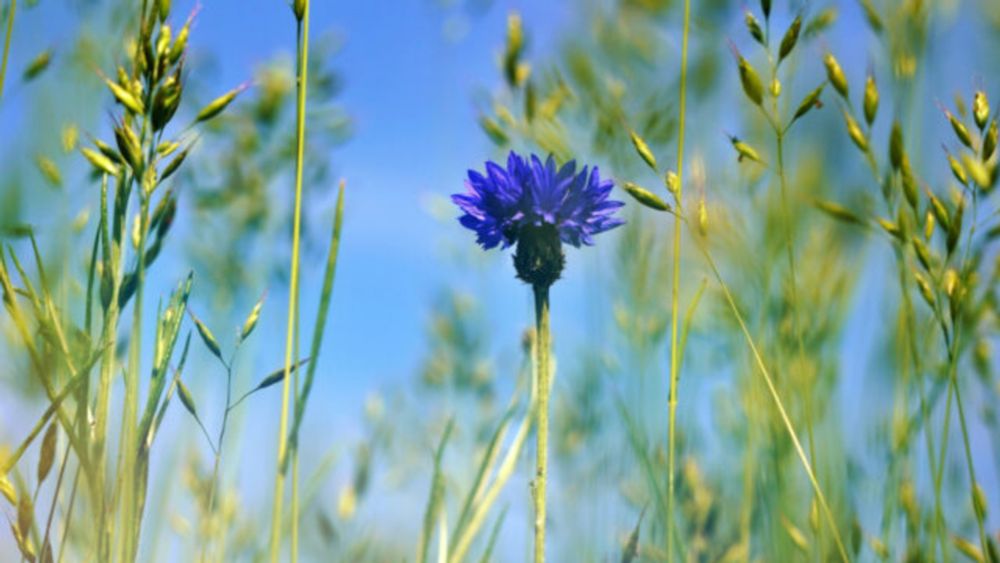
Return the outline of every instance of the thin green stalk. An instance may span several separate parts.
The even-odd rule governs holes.
[[[671,314],[670,371],[668,437],[668,502],[666,518],[667,552],[668,561],[673,561],[673,523],[675,499],[676,414],[677,404],[677,389],[679,382],[679,364],[678,335],[681,235],[681,219],[675,214],[674,221],[672,267]],[[690,26],[690,0],[685,0],[682,41],[679,105],[679,126],[677,156],[677,172],[676,201],[681,202],[683,188],[683,174],[686,104],[687,66],[688,43]]]
[[[305,139],[305,110],[308,76],[308,48],[309,0],[303,0],[304,8],[302,18],[297,20],[298,66],[297,79],[295,193],[293,229],[293,242],[291,262],[288,313],[288,320],[286,334],[284,369],[286,374],[282,386],[282,403],[279,426],[279,436],[270,543],[270,558],[273,563],[277,563],[280,555],[281,535],[281,523],[283,508],[285,470],[283,464],[288,446],[287,433],[291,383],[291,378],[287,377],[292,365],[292,355],[296,348],[295,344],[297,321],[296,314],[298,303],[301,235],[302,182]]]
[[[804,450],[771,376],[736,304],[727,285],[724,281],[716,264],[703,241],[699,247],[722,290],[729,306],[747,342],[759,370],[763,376],[769,392],[773,400],[802,465],[812,486],[825,517],[833,533],[834,540],[842,560],[846,562],[851,561],[849,557],[841,537],[835,518],[823,493],[812,466]]]
[[[538,380],[538,396],[537,463],[533,494],[535,512],[534,529],[534,563],[545,563],[546,495],[548,464],[549,397],[551,389],[551,370],[550,349],[551,343],[549,305],[549,286],[536,284],[533,286],[535,301],[536,329],[537,340],[536,357]]]
[[[7,21],[6,34],[5,38],[2,62],[0,65],[0,97],[2,97],[9,57],[11,40],[16,9],[17,0],[11,0]]]

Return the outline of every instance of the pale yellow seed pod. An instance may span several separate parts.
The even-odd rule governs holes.
[[[971,136],[966,126],[957,118],[950,111],[946,111],[946,116],[950,123],[958,139],[968,148],[972,148],[972,141]]]
[[[240,86],[218,97],[200,110],[196,117],[196,122],[203,122],[211,119],[225,110],[226,108],[246,87]]]
[[[945,273],[942,280],[942,288],[947,296],[952,297],[959,285],[958,273],[952,268],[948,268]]]
[[[851,139],[862,152],[868,152],[868,141],[860,126],[850,114],[850,113],[845,110],[843,114],[849,135]]]
[[[961,184],[965,185],[968,180],[968,176],[962,165],[954,156],[949,153],[946,153],[950,168],[954,176]]]
[[[873,74],[868,74],[866,81],[863,103],[863,108],[866,121],[869,126],[871,126],[876,116],[879,103],[879,92]]]
[[[697,212],[698,226],[699,232],[702,236],[706,236],[708,231],[708,212],[706,203],[703,197],[699,200]]]
[[[665,178],[665,183],[668,191],[676,197],[680,194],[681,187],[680,183],[680,179],[674,171],[671,170],[666,173]]]
[[[935,216],[929,209],[925,215],[924,231],[925,239],[930,240],[933,234],[936,224]]]
[[[781,95],[782,87],[781,82],[776,78],[774,78],[771,83],[770,88],[770,92],[773,97],[777,98]]]
[[[828,79],[840,95],[846,99],[849,97],[849,88],[847,80],[839,63],[832,53],[828,52],[824,57],[824,64],[826,68]]]
[[[645,141],[634,131],[630,130],[630,137],[636,151],[644,161],[654,172],[657,171],[657,166],[655,157]]]
[[[738,58],[738,68],[743,89],[745,93],[751,101],[757,105],[761,105],[763,100],[763,86],[759,76],[747,60],[740,55]]]
[[[984,128],[988,120],[990,111],[989,104],[986,94],[982,91],[976,91],[973,96],[972,111],[975,123],[980,130]]]

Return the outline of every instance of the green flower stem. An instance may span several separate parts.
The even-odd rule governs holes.
[[[536,324],[536,365],[538,381],[537,430],[537,463],[533,494],[535,512],[534,531],[534,563],[545,563],[546,493],[548,436],[549,424],[549,400],[551,388],[551,368],[550,349],[551,345],[549,303],[549,286],[536,284],[534,288]]]
[[[298,307],[301,234],[302,180],[305,138],[305,110],[308,76],[308,49],[309,1],[305,0],[303,16],[297,23],[297,39],[298,47],[296,149],[295,180],[295,194],[293,228],[293,242],[291,262],[288,311],[284,367],[286,375],[283,381],[282,402],[278,435],[277,468],[274,489],[270,544],[270,561],[277,563],[280,554],[285,472],[283,463],[288,445],[287,434],[291,389],[291,379],[287,375],[291,370],[293,353],[297,347],[296,342],[298,320],[296,314]]]
[[[672,269],[670,366],[668,440],[668,502],[666,518],[667,553],[668,561],[673,561],[674,552],[673,547],[674,540],[673,525],[675,498],[675,474],[677,389],[679,382],[679,364],[678,332],[681,238],[681,219],[675,214],[674,221]],[[679,103],[679,126],[677,156],[677,185],[675,197],[679,206],[682,197],[686,102],[687,64],[688,43],[690,23],[690,0],[685,0],[682,43]]]

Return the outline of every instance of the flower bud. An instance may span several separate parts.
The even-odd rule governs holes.
[[[547,288],[553,284],[560,276],[565,264],[565,258],[558,232],[552,224],[544,224],[540,226],[527,226],[521,231],[513,258],[517,277],[523,281],[534,286]]]

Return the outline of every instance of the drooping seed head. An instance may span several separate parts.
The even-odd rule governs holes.
[[[763,31],[759,23],[756,18],[750,10],[746,10],[744,17],[745,24],[750,34],[759,44],[764,45],[765,43],[765,39]]]
[[[828,79],[837,91],[844,99],[848,99],[849,95],[849,86],[845,75],[839,63],[832,53],[827,52],[824,57],[824,66],[825,64]]]
[[[889,149],[890,162],[894,170],[899,170],[902,162],[905,151],[902,130],[899,120],[894,120],[890,134]]]
[[[843,114],[848,133],[851,139],[858,148],[863,152],[867,152],[869,148],[868,140],[860,126],[847,110],[843,110]]]
[[[863,104],[864,113],[867,124],[871,126],[875,119],[877,113],[879,102],[879,92],[873,74],[869,73],[867,76]]]
[[[654,172],[658,171],[655,157],[647,144],[634,130],[630,130],[629,132],[631,140],[636,151],[642,159]]]
[[[632,198],[645,207],[659,211],[670,211],[671,207],[653,192],[632,182],[622,182],[622,187]]]
[[[984,161],[989,160],[992,156],[997,147],[998,141],[998,123],[997,118],[994,118],[991,123],[983,138],[983,143],[981,157]]]
[[[990,111],[989,104],[986,93],[978,89],[973,95],[972,111],[975,123],[980,130],[984,128],[988,120]]]
[[[789,55],[797,44],[802,23],[801,15],[797,15],[783,37],[779,47],[779,64]]]

